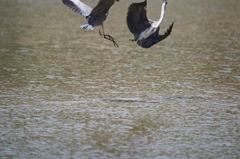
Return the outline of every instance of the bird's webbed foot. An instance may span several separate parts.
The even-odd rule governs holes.
[[[104,38],[113,42],[114,46],[119,47],[118,44],[117,44],[112,36],[104,34],[105,33],[101,33],[100,29],[99,31],[99,35],[104,36]]]

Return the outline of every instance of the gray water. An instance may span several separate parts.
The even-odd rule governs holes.
[[[93,31],[85,31],[78,26],[85,24],[85,19],[69,10],[60,0],[0,0],[0,99],[0,158],[148,158],[240,158],[240,42],[240,4],[238,0],[185,0],[177,1],[169,0],[164,20],[161,26],[160,33],[164,33],[171,23],[176,20],[172,34],[165,40],[148,49],[143,49],[130,41],[133,37],[126,26],[126,15],[128,6],[135,1],[120,1],[113,6],[109,16],[105,23],[105,31],[115,38],[120,48],[115,48],[111,42],[98,35],[98,27]],[[159,19],[162,0],[148,0],[148,17],[153,20]],[[96,6],[97,0],[86,1],[92,7]]]

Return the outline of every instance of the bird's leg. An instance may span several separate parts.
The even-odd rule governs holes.
[[[99,33],[101,36],[105,36],[103,37],[111,41],[114,41],[114,38],[109,35],[106,35],[105,33],[103,24],[100,26],[102,26],[103,32],[102,34],[100,29],[99,28]]]
[[[117,43],[115,41],[113,37],[109,35],[107,35],[104,33],[104,29],[103,31],[103,35],[99,29],[99,34],[102,36],[104,36],[104,38],[113,42],[115,44],[113,45],[119,47]]]
[[[113,42],[114,46],[119,47],[118,44],[117,44],[112,36],[108,35],[105,34],[103,24],[100,26],[102,26],[103,32],[102,34],[100,28],[99,31],[99,35],[104,36],[104,38]]]
[[[114,41],[114,38],[109,35],[104,34],[106,33],[101,33],[101,30],[99,28],[99,35],[104,36],[104,38],[105,38],[111,41]]]

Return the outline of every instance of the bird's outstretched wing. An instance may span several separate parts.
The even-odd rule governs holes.
[[[87,16],[91,13],[92,9],[92,8],[82,2],[78,0],[62,0],[62,2],[76,13],[81,15],[83,16]]]
[[[146,10],[147,0],[144,1],[139,3],[133,3],[129,6],[127,16],[127,24],[129,29],[134,35],[138,37],[141,33],[141,32],[145,30],[149,27],[150,27],[152,22],[148,20],[146,14]]]

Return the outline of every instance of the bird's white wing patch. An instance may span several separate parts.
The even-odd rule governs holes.
[[[81,15],[83,16],[87,16],[91,13],[92,9],[91,7],[78,0],[62,0],[62,2],[76,13]]]

